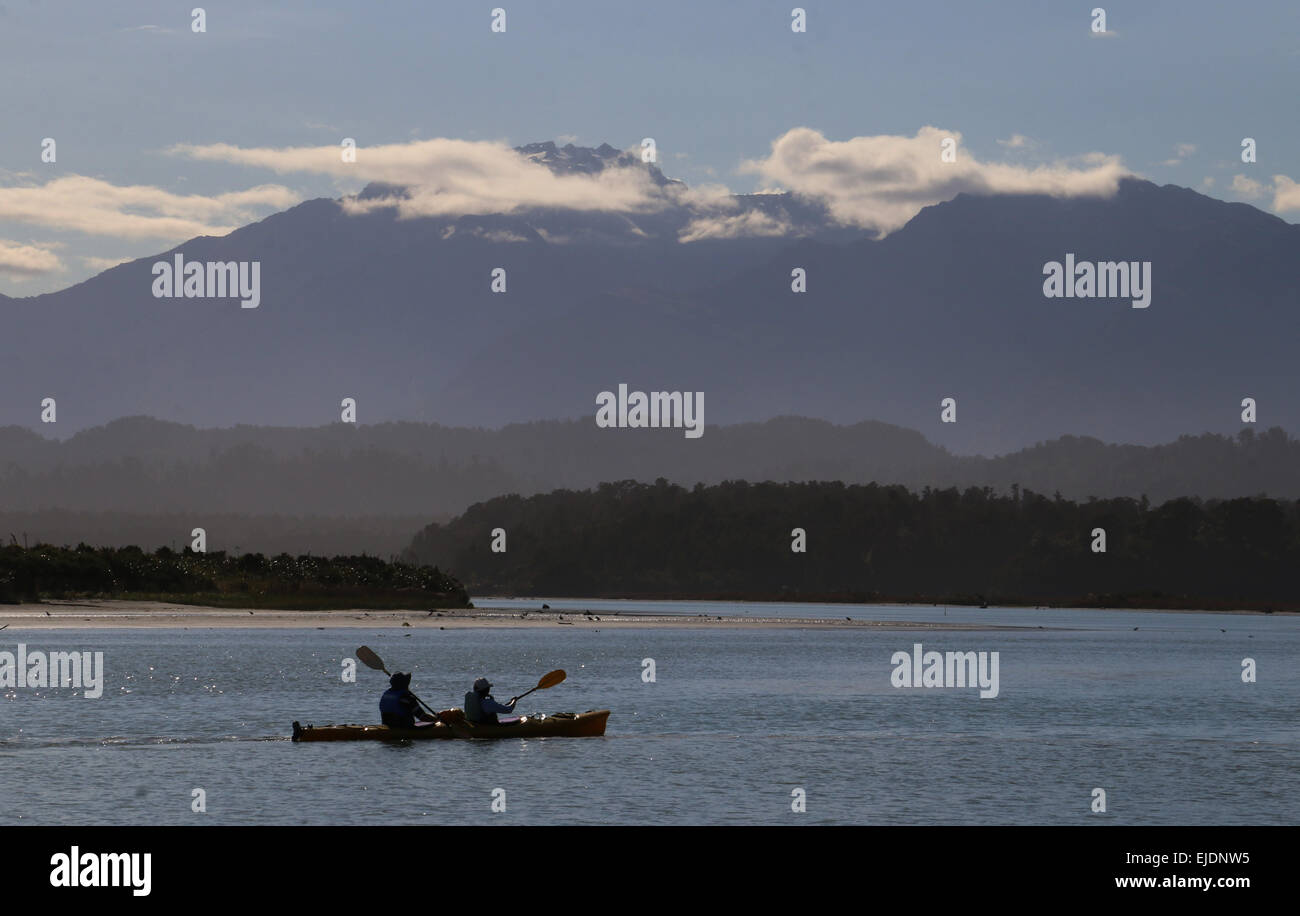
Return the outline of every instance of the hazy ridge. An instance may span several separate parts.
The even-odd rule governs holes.
[[[979,486],[1007,493],[1014,486],[1073,499],[1147,496],[1155,504],[1179,497],[1228,498],[1261,494],[1300,500],[1300,443],[1280,430],[1187,436],[1161,446],[1119,445],[1071,436],[993,458],[955,455],[914,431],[873,421],[844,426],[792,416],[759,423],[711,427],[699,440],[685,440],[677,430],[603,430],[590,420],[537,422],[490,430],[409,423],[303,428],[253,427],[206,430],[137,416],[54,441],[17,427],[0,428],[0,537],[77,544],[179,546],[194,526],[206,527],[213,549],[277,552],[368,552],[383,556],[399,551],[422,525],[448,518],[495,496],[590,488],[606,481],[664,479],[686,486],[734,480],[901,484],[912,489]]]

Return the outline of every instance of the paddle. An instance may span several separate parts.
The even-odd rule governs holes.
[[[391,676],[382,659],[372,650],[366,646],[360,646],[356,652],[357,656],[364,664],[373,669],[380,670]],[[431,715],[437,720],[441,720],[438,713],[433,710],[412,692],[411,696]]]
[[[510,702],[514,703],[539,689],[546,689],[555,686],[564,681],[567,675],[565,671],[561,669],[557,669],[543,676],[535,687],[512,699]]]

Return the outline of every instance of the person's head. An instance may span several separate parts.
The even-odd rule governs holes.
[[[490,692],[492,685],[486,677],[480,677],[473,683],[473,692],[479,696],[485,696]]]
[[[397,689],[407,689],[410,684],[412,675],[408,673],[396,672],[390,678],[390,686]]]

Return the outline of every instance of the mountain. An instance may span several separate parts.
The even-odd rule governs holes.
[[[350,215],[338,200],[314,199],[218,238],[199,237],[160,255],[123,264],[68,289],[36,297],[0,300],[5,332],[0,345],[0,425],[35,426],[43,397],[56,397],[61,435],[139,413],[205,427],[241,424],[313,426],[338,420],[342,398],[356,398],[361,423],[406,420],[470,427],[594,415],[596,394],[627,382],[632,389],[705,392],[705,439],[717,425],[799,414],[845,424],[869,417],[911,429],[954,452],[1003,453],[1068,434],[1149,445],[1200,431],[1237,432],[1243,397],[1257,399],[1260,425],[1300,430],[1300,399],[1291,351],[1300,325],[1300,228],[1248,206],[1133,179],[1111,199],[965,195],[925,209],[902,229],[882,239],[832,223],[821,205],[789,194],[736,195],[736,213],[761,213],[788,227],[787,235],[679,241],[696,214],[683,205],[635,215],[535,209],[511,214],[407,219],[388,207]],[[187,261],[259,261],[262,304],[243,310],[235,300],[153,298],[151,266],[180,252]],[[1126,299],[1045,299],[1042,266],[1071,254],[1079,261],[1151,261],[1151,307],[1134,310]],[[659,187],[679,188],[655,168],[614,149],[532,144],[519,150],[560,173],[588,173],[614,167],[644,167]],[[373,203],[403,190],[373,185],[358,196]],[[940,400],[957,399],[957,423],[940,423]],[[491,271],[507,268],[507,293],[490,291]],[[789,290],[794,267],[807,270],[807,293]]]
[[[608,168],[644,166],[654,183],[660,187],[671,184],[683,185],[682,182],[666,178],[656,164],[643,162],[631,153],[618,150],[606,143],[596,148],[578,147],[571,143],[559,148],[552,140],[519,146],[516,150],[535,162],[545,165],[553,172],[560,175],[570,175],[579,174],[590,175],[602,172]]]

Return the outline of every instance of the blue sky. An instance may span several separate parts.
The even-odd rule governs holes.
[[[183,241],[190,223],[229,228],[304,199],[356,191],[366,178],[283,163],[276,170],[210,151],[215,145],[280,150],[337,146],[343,137],[391,149],[437,138],[515,145],[546,139],[629,148],[653,136],[664,172],[694,185],[721,184],[736,192],[771,186],[803,188],[790,163],[740,172],[740,163],[772,156],[772,144],[796,128],[808,128],[833,145],[870,137],[914,138],[926,126],[961,134],[961,149],[985,165],[1031,168],[1100,153],[1151,181],[1188,186],[1222,199],[1246,201],[1295,222],[1300,205],[1289,181],[1300,179],[1300,122],[1295,94],[1300,78],[1300,3],[1104,2],[1109,35],[1090,33],[1092,2],[806,3],[808,32],[790,32],[792,2],[334,3],[210,3],[203,35],[191,32],[191,2],[46,3],[0,0],[0,90],[5,128],[0,135],[0,293],[29,295],[78,283],[116,260],[147,256]],[[107,210],[146,212],[159,218],[150,228],[121,232]],[[80,207],[83,193],[105,210],[103,219],[57,215],[60,208]],[[74,176],[90,179],[46,201],[46,184]],[[1258,140],[1258,163],[1241,163],[1241,138]],[[507,32],[490,32],[490,10],[506,9]],[[57,163],[41,162],[41,140],[57,141]],[[207,199],[270,186],[276,189],[212,203]],[[885,232],[897,221],[870,218],[863,224]],[[202,156],[174,152],[177,145],[208,149]]]

